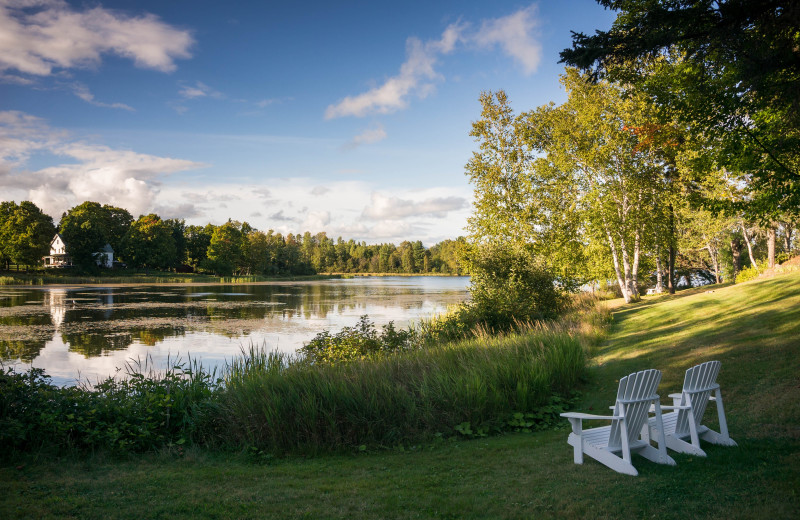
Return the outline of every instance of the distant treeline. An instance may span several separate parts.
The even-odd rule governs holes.
[[[147,268],[188,272],[212,272],[222,275],[299,275],[331,272],[354,273],[401,273],[406,274],[429,273],[462,274],[457,258],[457,252],[465,243],[464,237],[443,241],[429,248],[424,247],[421,241],[404,241],[400,244],[372,244],[328,237],[325,232],[282,235],[271,230],[261,231],[248,224],[230,220],[219,226],[208,224],[204,226],[186,225],[183,219],[163,219],[156,214],[143,215],[136,219],[125,209],[88,201],[72,208],[63,214],[58,226],[32,202],[0,202],[0,262],[7,270],[12,264],[31,267],[40,265],[56,232],[61,233],[74,266],[87,271],[97,270],[95,256],[107,243],[113,247],[115,260],[134,268]]]

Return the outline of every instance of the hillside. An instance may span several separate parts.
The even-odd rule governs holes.
[[[660,368],[664,373],[660,391],[663,396],[680,388],[685,368],[713,358],[723,362],[720,378],[731,435],[739,444],[738,449],[707,446],[708,459],[674,454],[677,467],[660,466],[635,456],[639,477],[620,476],[588,458],[583,467],[572,464],[572,450],[566,443],[567,429],[530,434],[516,434],[470,441],[398,448],[392,451],[305,459],[274,459],[193,451],[111,460],[104,458],[51,462],[33,459],[19,467],[0,468],[0,516],[7,518],[203,517],[210,518],[583,518],[587,517],[726,518],[794,518],[800,507],[800,296],[800,272],[788,272],[741,284],[653,298],[635,305],[615,307],[608,340],[594,351],[580,411],[607,412],[620,377],[643,368]],[[714,413],[706,413],[706,424],[716,424]]]

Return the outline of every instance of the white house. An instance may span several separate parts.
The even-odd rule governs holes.
[[[66,250],[66,245],[62,236],[57,233],[51,242],[50,247],[50,255],[43,257],[44,267],[68,267],[73,265],[72,260]],[[113,249],[110,244],[106,244],[102,249],[95,254],[95,258],[98,266],[108,268],[113,267]]]

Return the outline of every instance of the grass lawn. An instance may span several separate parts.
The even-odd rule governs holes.
[[[572,464],[572,448],[566,444],[567,420],[562,430],[436,444],[375,453],[259,461],[245,456],[198,450],[114,459],[103,457],[48,459],[32,456],[0,469],[0,518],[586,518],[797,518],[800,502],[800,272],[763,280],[648,299],[636,305],[616,305],[609,339],[593,351],[589,381],[584,387],[586,398],[578,410],[607,414],[620,377],[644,368],[659,368],[665,373],[659,390],[662,396],[680,389],[685,368],[714,358],[722,361],[721,384],[731,436],[739,443],[738,449],[704,445],[708,458],[672,454],[679,466],[660,466],[634,456],[639,477],[619,475],[590,459],[582,466]],[[714,407],[710,404],[705,423],[716,426]]]

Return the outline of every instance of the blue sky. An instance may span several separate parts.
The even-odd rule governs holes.
[[[127,208],[135,216],[155,211],[164,218],[181,217],[191,224],[221,223],[230,218],[281,232],[325,231],[331,236],[378,242],[421,240],[427,245],[461,235],[471,208],[472,191],[463,169],[476,145],[469,135],[471,121],[478,118],[480,91],[505,89],[518,112],[565,97],[558,84],[558,52],[571,44],[570,30],[588,32],[609,27],[615,15],[590,0],[523,2],[453,1],[355,2],[82,1],[44,0],[0,0],[0,200],[32,200],[57,220],[63,211],[87,199]]]

